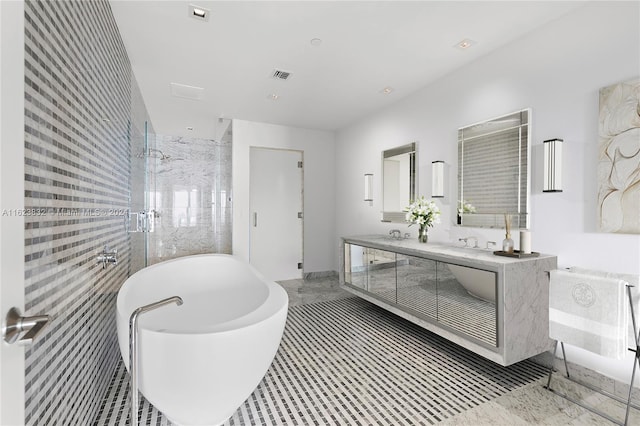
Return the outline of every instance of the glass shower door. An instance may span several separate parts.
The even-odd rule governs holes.
[[[131,245],[131,273],[153,264],[178,257],[206,253],[232,253],[232,133],[231,120],[220,119],[216,139],[207,139],[155,134],[150,123],[145,122],[138,130],[132,125],[131,133],[132,159],[131,165],[130,208],[128,227]]]
[[[154,149],[153,144],[155,139],[149,137],[149,124],[145,121],[141,129],[132,126],[131,133],[132,158],[131,163],[130,202],[130,209],[127,221],[127,227],[130,237],[131,257],[131,275],[148,265],[149,241],[149,234],[153,229],[154,219],[151,208],[153,181],[155,166],[155,162],[150,154]]]

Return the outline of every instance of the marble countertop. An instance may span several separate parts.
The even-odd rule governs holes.
[[[510,264],[521,262],[528,262],[542,259],[556,257],[551,255],[541,254],[536,257],[517,258],[494,255],[493,250],[489,250],[480,248],[471,248],[461,247],[446,243],[435,242],[419,243],[416,238],[400,239],[394,239],[387,235],[357,235],[341,237],[345,242],[385,250],[394,251],[403,254],[412,256],[433,258],[435,260],[450,261],[452,257],[470,263],[494,268]]]

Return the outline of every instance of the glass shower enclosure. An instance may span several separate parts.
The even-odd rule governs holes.
[[[132,133],[131,202],[127,225],[131,243],[131,274],[142,268],[162,261],[182,256],[206,253],[231,253],[232,205],[232,191],[231,170],[232,128],[230,119],[219,119],[214,139],[191,138],[155,134],[149,123],[145,122],[142,131],[138,134]]]

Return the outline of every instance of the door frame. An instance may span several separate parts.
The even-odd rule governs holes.
[[[302,162],[301,185],[301,189],[300,193],[302,214],[301,223],[301,230],[300,249],[302,266],[301,273],[301,278],[304,278],[305,258],[304,248],[305,234],[305,211],[304,194],[305,182],[304,178],[305,172],[305,159],[304,150],[300,149],[271,147],[250,145],[249,148],[249,201],[248,205],[249,213],[248,217],[249,237],[248,261],[251,263],[251,230],[253,218],[251,207],[251,193],[252,189],[250,184],[251,180],[251,151],[254,149],[277,151],[293,152],[300,153]]]
[[[24,54],[25,50],[24,35],[24,3],[15,1],[0,1],[0,139],[0,232],[2,236],[0,243],[0,314],[4,324],[4,318],[11,307],[16,306],[24,316],[24,271],[25,267],[24,254],[24,145],[25,137],[24,126],[25,122],[24,109]],[[0,424],[12,425],[25,424],[25,348],[16,344],[8,345],[3,339],[0,343]]]

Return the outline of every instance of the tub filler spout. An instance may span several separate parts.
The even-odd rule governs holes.
[[[142,314],[151,311],[172,303],[175,303],[179,306],[183,304],[182,297],[174,296],[137,308],[130,317],[129,324],[129,360],[131,380],[131,425],[138,426],[138,408],[139,404],[138,393],[138,347],[137,349],[138,317]]]

